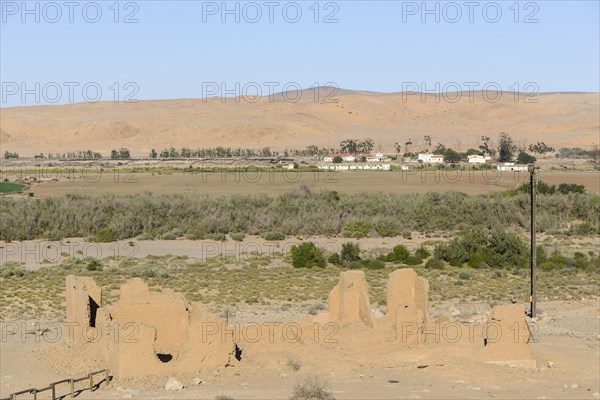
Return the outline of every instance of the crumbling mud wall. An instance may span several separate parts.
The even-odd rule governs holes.
[[[145,281],[135,278],[121,286],[121,300],[108,307],[102,306],[100,288],[89,278],[67,276],[67,321],[80,325],[78,343],[98,351],[115,377],[140,378],[151,376],[169,376],[238,365],[243,360],[267,365],[277,352],[300,354],[326,352],[371,362],[374,350],[388,359],[392,353],[398,359],[412,351],[420,357],[421,352],[471,358],[482,361],[525,367],[536,367],[528,348],[530,334],[522,305],[499,306],[493,309],[487,324],[457,323],[449,314],[432,320],[428,308],[428,282],[411,269],[400,269],[390,273],[387,288],[387,314],[376,318],[369,301],[369,290],[364,271],[343,271],[338,282],[328,295],[328,312],[282,325],[260,324],[246,324],[241,330],[211,313],[200,303],[187,303],[183,295],[167,290],[152,293]],[[336,340],[320,342],[314,337],[331,338]],[[315,330],[314,322],[322,324]]]
[[[486,328],[485,349],[485,358],[490,362],[530,368],[535,368],[535,360],[532,360],[529,345],[531,338],[531,334],[525,318],[525,313],[524,306],[519,304],[498,306],[492,310],[489,322]]]
[[[186,340],[186,334],[189,323],[189,314],[186,301],[183,294],[175,293],[171,290],[165,289],[161,292],[150,292],[148,285],[141,278],[135,278],[120,286],[120,301],[109,308],[112,319],[126,323],[132,323],[151,326],[155,329],[156,338],[153,346],[157,352],[166,353],[179,346]]]
[[[233,341],[234,337],[214,333],[214,326],[220,326],[226,322],[207,312],[199,303],[189,305],[183,296],[168,289],[161,292],[150,292],[148,285],[139,278],[133,279],[121,286],[121,299],[109,307],[101,307],[101,291],[91,278],[67,276],[67,320],[80,328],[75,333],[78,342],[97,350],[115,376],[123,378],[134,378],[150,376],[167,376],[179,373],[192,373],[203,367],[222,367],[239,361],[235,358],[237,345]],[[90,298],[99,305],[95,309],[90,307]],[[89,322],[93,314],[93,325]]]
[[[367,282],[363,271],[354,270],[340,273],[340,280],[330,293],[328,299],[328,316],[329,321],[343,322],[360,321],[364,324],[370,327],[374,327],[374,321],[369,300]]]
[[[530,334],[526,320],[523,305],[500,306],[493,309],[489,320],[484,324],[457,323],[451,315],[443,315],[434,320],[430,318],[428,302],[429,283],[412,269],[397,269],[390,273],[386,289],[387,305],[388,312],[379,319],[374,318],[368,299],[368,288],[363,271],[349,271],[340,273],[340,283],[329,293],[329,312],[318,315],[313,321],[321,323],[332,322],[361,321],[365,326],[373,328],[372,337],[383,336],[376,331],[388,330],[394,332],[395,338],[394,345],[404,349],[409,348],[444,346],[443,354],[467,355],[480,361],[535,368],[535,361],[531,357],[529,346]]]
[[[69,274],[66,278],[66,290],[67,320],[73,335],[72,340],[76,343],[90,343],[96,341],[98,330],[96,328],[98,310],[102,305],[101,289],[97,285],[91,277],[80,277]]]

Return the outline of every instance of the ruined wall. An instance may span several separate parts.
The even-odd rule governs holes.
[[[394,320],[399,306],[409,306],[422,315],[424,322],[429,321],[428,301],[429,283],[425,278],[419,277],[413,269],[408,268],[396,270],[389,274],[388,281],[386,288],[386,296],[388,311],[387,318]]]
[[[255,324],[263,341],[254,343],[248,337],[242,338],[222,319],[211,313],[200,303],[187,304],[183,295],[169,290],[153,293],[139,277],[121,285],[121,300],[108,307],[102,307],[100,288],[89,278],[69,275],[66,280],[67,292],[67,321],[79,324],[78,341],[90,350],[98,351],[115,377],[138,378],[149,376],[170,376],[181,373],[194,373],[203,368],[215,369],[235,365],[242,359],[242,349],[250,351],[249,357],[273,357],[270,352],[278,346],[285,346],[286,351],[305,352],[312,343],[308,335],[297,341],[290,340],[284,326],[271,327],[266,324]],[[364,353],[364,349],[356,348],[355,343],[364,343],[388,351],[404,352],[419,348],[438,348],[444,355],[466,356],[483,361],[526,367],[536,366],[528,346],[529,333],[522,304],[493,308],[488,327],[456,322],[449,316],[443,316],[431,321],[428,310],[428,282],[410,269],[400,269],[390,273],[387,288],[388,313],[379,319],[374,317],[369,300],[368,287],[364,272],[355,270],[341,272],[338,284],[331,290],[328,300],[328,311],[314,318],[298,321],[298,328],[313,333],[314,323],[338,322],[340,339],[326,349],[318,343],[311,347],[317,351],[343,351],[358,356]],[[83,339],[82,328],[94,332],[96,336],[87,334],[88,340]],[[347,322],[359,322],[348,327]]]
[[[121,286],[121,296],[119,301],[110,307],[110,314],[112,318],[122,324],[135,323],[151,326],[156,330],[156,340],[154,344],[156,351],[167,353],[183,343],[186,339],[186,330],[189,324],[189,318],[186,301],[183,295],[164,288],[163,292],[150,292],[148,285],[141,278],[134,278]]]
[[[328,302],[328,309],[329,313],[328,317],[330,321],[346,322],[353,321],[361,321],[366,325],[370,327],[374,326],[374,320],[371,309],[368,293],[368,286],[363,271],[353,270],[340,273],[340,281],[332,290],[329,295]]]
[[[102,304],[101,290],[91,277],[80,277],[69,274],[66,278],[67,323],[71,324],[74,334],[73,339],[74,343],[81,343],[94,342],[99,332],[95,329],[96,325],[97,313]]]
[[[498,306],[493,309],[485,331],[486,340],[485,351],[485,358],[490,361],[510,365],[535,368],[535,360],[532,360],[529,345],[531,334],[525,318],[525,312],[523,304],[515,304],[513,305]]]

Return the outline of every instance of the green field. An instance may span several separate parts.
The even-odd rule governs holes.
[[[7,182],[0,182],[0,193],[9,193],[18,192],[24,189],[25,187],[26,186],[20,184]]]

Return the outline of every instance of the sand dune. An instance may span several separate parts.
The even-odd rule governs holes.
[[[459,94],[461,99],[453,103],[454,94],[442,97],[414,95],[408,96],[402,93],[388,94],[342,90],[323,103],[329,92],[323,90],[319,99],[312,90],[304,90],[298,102],[286,101],[284,95],[256,98],[226,98],[165,100],[130,103],[103,102],[66,105],[5,108],[0,111],[1,121],[0,143],[3,150],[15,151],[24,156],[41,153],[91,149],[107,155],[113,148],[128,147],[133,155],[147,155],[151,148],[184,147],[191,148],[221,146],[242,147],[301,148],[312,144],[335,147],[345,138],[373,137],[377,149],[392,152],[394,142],[403,143],[412,138],[413,149],[420,150],[424,147],[423,136],[430,135],[434,144],[440,142],[463,150],[476,145],[483,134],[495,139],[502,130],[510,133],[519,145],[542,141],[555,147],[589,147],[600,144],[600,93],[552,93],[535,95],[536,103],[524,103],[523,95],[517,103],[513,93],[504,92],[498,102],[487,101],[481,92]]]

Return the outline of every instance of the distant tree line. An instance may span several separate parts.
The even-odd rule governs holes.
[[[49,153],[45,156],[44,153],[37,154],[33,157],[39,159],[101,159],[102,157],[101,153],[90,150],[80,150],[76,151],[63,153]]]
[[[15,152],[13,152],[5,151],[4,156],[5,159],[17,159],[19,158],[19,154]]]

